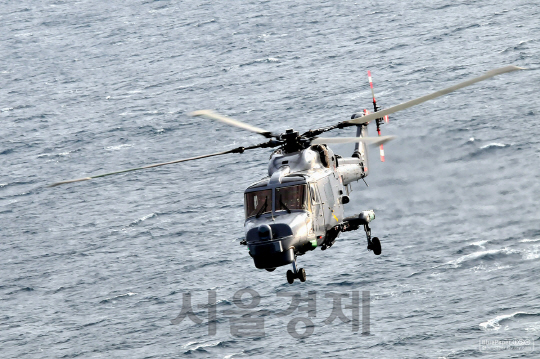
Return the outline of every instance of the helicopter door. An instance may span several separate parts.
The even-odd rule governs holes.
[[[320,233],[324,232],[324,216],[323,211],[321,207],[321,201],[315,185],[311,183],[310,188],[310,194],[311,198],[312,206],[313,229],[316,235]]]
[[[331,176],[328,176],[319,181],[319,186],[320,192],[323,197],[321,202],[322,204],[322,210],[324,211],[325,221],[325,226],[327,230],[333,227],[338,223],[339,223],[339,219],[334,211],[338,209],[335,202],[335,196],[334,191],[333,184],[331,180]]]

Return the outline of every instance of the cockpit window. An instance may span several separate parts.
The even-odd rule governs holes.
[[[286,187],[276,188],[276,210],[284,210],[289,211],[295,209],[307,209],[307,196],[306,185],[297,185]]]
[[[269,190],[264,190],[246,193],[245,196],[245,204],[246,218],[253,216],[264,214],[272,211],[272,189],[267,189]]]

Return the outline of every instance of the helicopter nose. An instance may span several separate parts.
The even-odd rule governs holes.
[[[272,238],[272,231],[270,226],[266,224],[263,224],[258,227],[258,234],[260,239],[263,240],[271,240]]]

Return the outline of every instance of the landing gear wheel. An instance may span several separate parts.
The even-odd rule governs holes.
[[[380,239],[379,241],[378,237],[374,237],[372,240],[372,242],[371,249],[372,249],[374,254],[376,255],[380,255],[382,251],[381,246]]]
[[[301,282],[305,282],[306,280],[306,272],[304,268],[300,268],[297,274],[298,280],[299,278]]]
[[[267,268],[265,269],[269,272],[273,272],[276,268]]]
[[[288,283],[291,284],[293,284],[295,277],[294,273],[290,270],[288,270],[286,274]]]

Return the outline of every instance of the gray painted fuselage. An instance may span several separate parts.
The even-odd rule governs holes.
[[[297,255],[301,255],[319,246],[324,246],[329,233],[344,220],[343,198],[348,196],[351,182],[361,179],[367,175],[366,148],[361,144],[359,150],[355,152],[355,157],[344,158],[335,155],[331,149],[325,146],[313,146],[298,152],[287,153],[277,150],[272,154],[268,168],[268,176],[253,184],[245,190],[246,202],[250,192],[272,190],[271,206],[265,213],[257,215],[248,215],[245,224],[246,243],[257,268],[270,269],[292,263]],[[305,185],[303,209],[284,209],[279,204],[280,199],[276,198],[277,188]],[[261,239],[258,229],[264,225],[270,225],[273,237]]]

